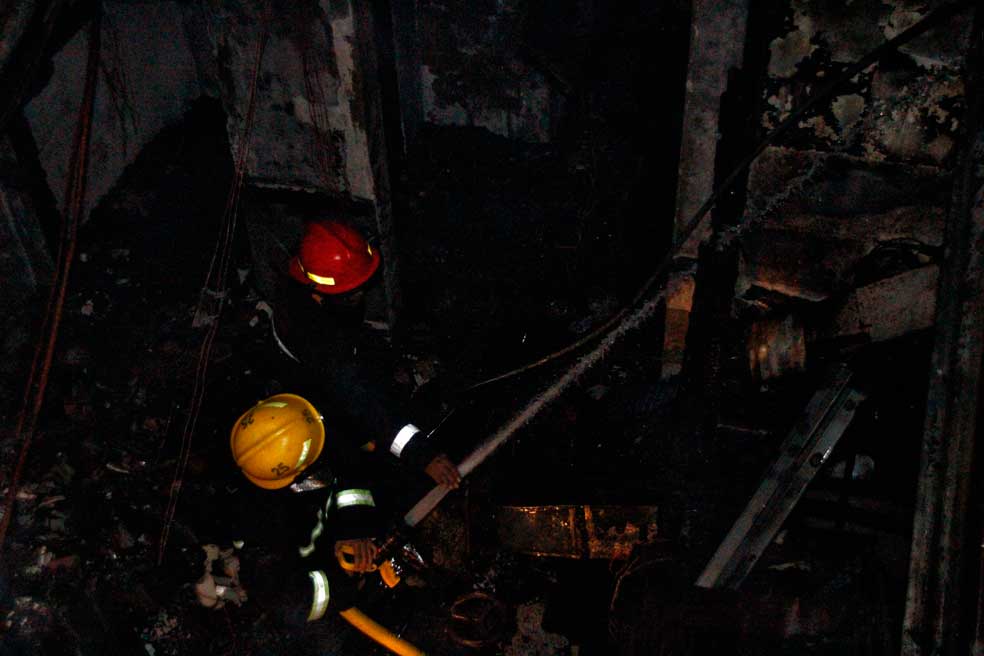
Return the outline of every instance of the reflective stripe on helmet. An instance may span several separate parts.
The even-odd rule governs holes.
[[[310,272],[305,272],[307,277],[311,280],[319,284],[333,286],[336,284],[333,277],[325,277],[319,276]]]
[[[370,491],[366,489],[349,489],[338,492],[335,496],[335,502],[340,510],[346,507],[360,505],[374,507],[375,505],[374,500]]]
[[[329,286],[336,286],[335,278],[331,277],[320,276],[311,272],[307,271],[299,257],[297,261],[300,268],[307,278],[316,283]]]
[[[323,571],[312,571],[307,572],[313,583],[313,599],[310,611],[307,620],[309,622],[321,619],[324,615],[329,601],[330,595],[327,577]]]
[[[298,548],[299,554],[302,558],[305,558],[315,551],[315,543],[318,537],[322,534],[324,526],[323,522],[324,514],[319,508],[317,515],[317,522],[310,534],[310,540],[308,545]]]
[[[302,451],[295,465],[294,470],[299,472],[306,461],[310,451],[312,440],[308,439],[302,444]]]
[[[390,450],[393,455],[399,458],[405,447],[416,434],[420,432],[419,428],[412,424],[408,424],[400,429],[390,446]]]

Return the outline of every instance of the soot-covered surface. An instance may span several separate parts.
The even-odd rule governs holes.
[[[910,491],[923,406],[924,339],[867,351],[855,362],[870,400],[816,488],[741,593],[698,593],[691,585],[707,556],[745,502],[813,389],[823,362],[811,362],[809,372],[764,386],[734,365],[724,375],[721,425],[695,455],[694,418],[702,415],[693,386],[659,377],[659,321],[643,325],[532,422],[417,532],[416,542],[432,570],[388,592],[373,579],[363,609],[431,654],[478,653],[451,638],[451,606],[461,595],[484,591],[502,603],[502,622],[483,651],[508,654],[697,654],[732,649],[737,653],[842,653],[858,646],[873,653],[896,640],[912,501]],[[261,311],[243,232],[236,245],[234,285],[212,353],[203,408],[190,444],[181,444],[203,332],[191,324],[231,174],[222,113],[206,102],[150,146],[84,227],[44,417],[25,470],[2,572],[6,654],[383,653],[335,616],[296,632],[277,622],[276,589],[258,587],[259,573],[281,567],[282,516],[261,501],[248,511],[270,517],[268,546],[248,545],[239,555],[248,601],[213,611],[198,606],[193,591],[209,542],[227,546],[244,501],[243,481],[228,458],[227,433],[235,416],[270,390],[267,316]],[[613,214],[577,214],[591,195],[580,195],[577,151],[542,145],[519,145],[471,128],[441,128],[424,134],[400,184],[400,257],[407,301],[404,322],[391,344],[380,338],[362,357],[393,350],[399,365],[391,375],[437,418],[453,403],[460,409],[444,429],[448,450],[457,457],[504,422],[571,363],[570,358],[469,396],[464,388],[584,335],[619,306],[646,274],[647,251],[610,228]],[[499,542],[497,507],[623,504],[658,507],[656,538],[617,560],[547,559],[509,552]],[[836,463],[861,460],[854,453],[869,457],[877,474],[858,480],[836,475]],[[613,206],[643,207],[646,199],[629,194]],[[165,521],[166,508],[178,492],[174,521]],[[13,460],[17,443],[6,441],[3,458]],[[179,467],[183,445],[190,449],[186,468]]]
[[[212,353],[203,408],[189,444],[182,441],[203,332],[191,323],[232,174],[221,111],[206,101],[147,148],[82,229],[42,423],[26,464],[4,562],[2,598],[5,615],[4,653],[376,653],[380,650],[336,617],[298,632],[277,622],[276,591],[253,586],[256,571],[277,567],[284,529],[272,504],[250,510],[270,515],[268,547],[248,545],[239,555],[248,602],[214,611],[198,606],[193,591],[209,542],[228,547],[242,508],[244,482],[228,458],[227,434],[234,417],[269,391],[268,322],[251,283],[251,261],[241,232],[233,266],[237,274]],[[601,281],[585,287],[570,249],[545,247],[543,212],[570,209],[569,189],[555,183],[536,188],[537,204],[528,196],[533,170],[566,165],[553,153],[473,135],[497,178],[465,168],[446,168],[443,212],[430,212],[429,231],[456,225],[452,240],[406,239],[405,244],[427,246],[403,264],[408,281],[428,280],[429,296],[413,294],[407,338],[393,346],[379,339],[379,352],[395,348],[400,365],[392,376],[438,416],[452,401],[462,408],[447,428],[449,450],[458,456],[514,412],[552,376],[550,369],[463,400],[460,385],[506,369],[577,336],[615,309],[617,291]],[[487,649],[515,653],[567,653],[573,644],[602,648],[608,641],[606,610],[613,577],[605,563],[550,562],[499,549],[492,521],[497,503],[597,503],[610,498],[576,493],[567,463],[578,459],[606,469],[609,487],[618,488],[616,461],[627,453],[613,447],[610,459],[553,437],[576,422],[576,408],[588,398],[600,409],[608,387],[637,374],[652,404],[659,339],[641,338],[623,364],[580,389],[532,424],[529,442],[545,442],[534,454],[511,449],[421,527],[418,545],[434,566],[413,585],[370,593],[364,610],[431,653],[461,653],[467,649],[449,637],[449,608],[460,595],[482,590],[501,601],[504,619]],[[429,152],[402,193],[424,200],[433,194],[431,165],[444,166],[457,156],[462,134],[451,129],[433,136]],[[3,446],[6,460],[14,460],[18,443],[9,439]],[[493,216],[514,216],[522,224],[483,221]],[[640,504],[654,499],[651,491],[626,500]],[[457,254],[428,261],[436,248]],[[178,505],[172,522],[165,511],[174,497]],[[575,590],[586,599],[584,605],[569,603]],[[190,450],[186,467],[180,467],[183,446]],[[592,431],[580,421],[579,440]],[[653,420],[639,405],[639,421]],[[590,412],[620,414],[614,407]]]

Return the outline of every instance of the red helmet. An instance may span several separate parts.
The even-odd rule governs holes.
[[[320,220],[307,223],[297,256],[290,261],[289,272],[290,276],[306,285],[313,286],[322,294],[341,294],[352,290],[367,282],[379,267],[380,256],[359,232],[345,224],[334,220]]]

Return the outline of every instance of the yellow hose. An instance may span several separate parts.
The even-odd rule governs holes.
[[[408,642],[400,638],[361,612],[358,608],[353,607],[340,612],[341,616],[353,626],[364,634],[392,652],[400,656],[426,656],[424,652]]]

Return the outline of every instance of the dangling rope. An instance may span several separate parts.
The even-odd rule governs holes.
[[[263,55],[268,40],[271,15],[271,2],[267,1],[261,19],[260,37],[257,41],[246,110],[236,156],[233,178],[224,208],[218,238],[194,315],[208,323],[208,327],[200,348],[190,402],[183,431],[179,455],[169,492],[168,504],[164,514],[158,550],[158,564],[162,563],[175,513],[205,392],[207,371],[214,342],[218,331],[222,307],[225,300],[227,279],[232,253],[232,245],[237,223],[239,203],[247,168],[248,156],[254,122],[257,84]]]
[[[37,343],[16,424],[14,435],[22,440],[17,460],[10,477],[0,525],[0,549],[1,553],[14,510],[17,489],[43,403],[64,306],[70,272],[76,246],[78,228],[84,206],[93,111],[101,46],[101,11],[97,10],[89,28],[86,74],[81,105],[76,126],[65,194],[65,209],[56,260],[58,265],[48,299],[40,332],[42,336]]]

